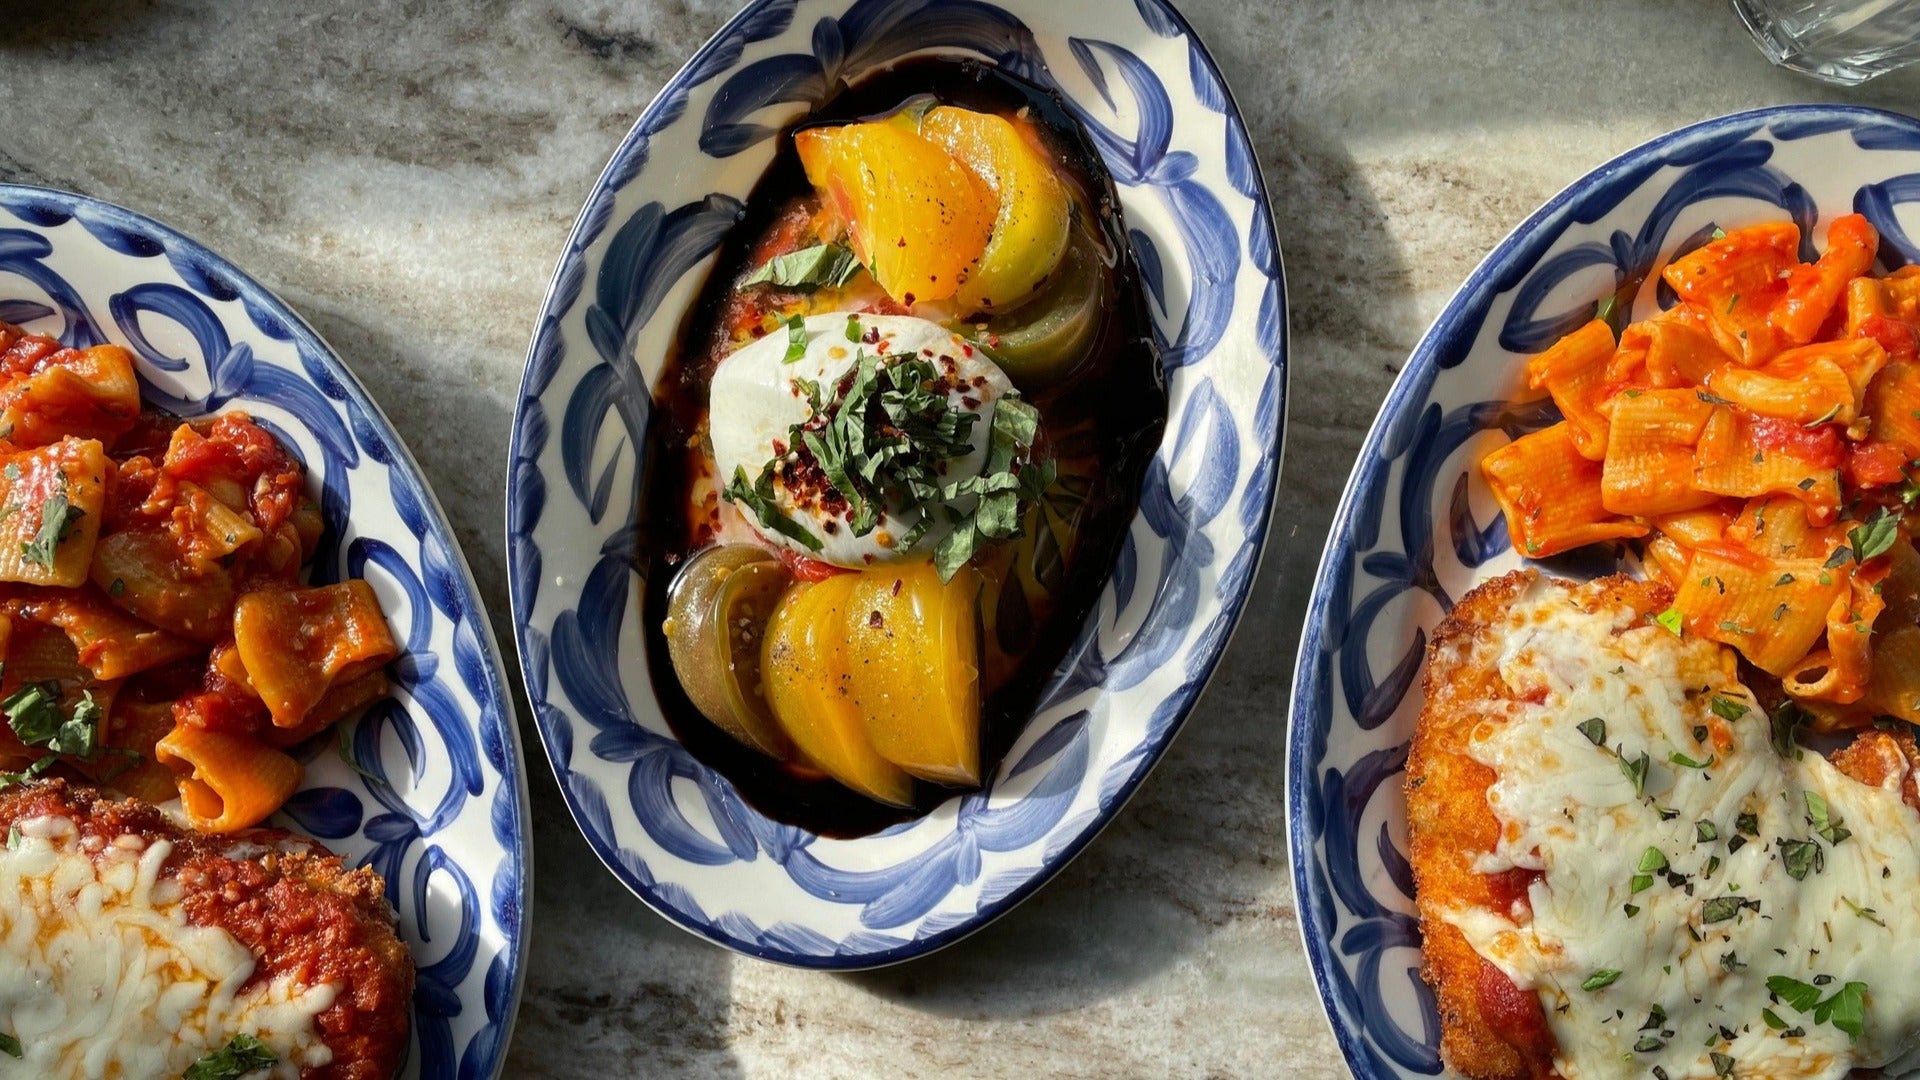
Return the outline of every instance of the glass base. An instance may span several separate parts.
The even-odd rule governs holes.
[[[1731,0],[1732,6],[1763,53],[1777,66],[1835,85],[1853,86],[1920,61],[1920,0]]]

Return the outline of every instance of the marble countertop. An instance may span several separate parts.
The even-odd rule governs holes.
[[[1417,337],[1474,263],[1523,216],[1589,167],[1659,132],[1708,116],[1775,102],[1836,99],[1914,110],[1920,73],[1897,74],[1856,92],[1830,90],[1765,65],[1723,0],[1617,0],[1611,3],[1184,0],[1242,104],[1273,194],[1291,290],[1294,400],[1275,530],[1243,628],[1182,737],[1107,833],[1033,900],[981,933],[931,958],[874,973],[834,976],[787,970],[728,955],[655,917],[601,868],[572,825],[528,723],[537,866],[529,971],[508,1076],[1245,1076],[1344,1077],[1298,945],[1282,832],[1282,762],[1289,669],[1324,532],[1365,428]],[[404,434],[449,511],[504,641],[507,628],[502,517],[506,430],[534,313],[578,203],[631,119],[682,60],[732,13],[735,0],[541,0],[447,4],[314,0],[294,5],[147,0],[14,0],[0,47],[0,179],[84,191],[151,214],[200,238],[280,292],[337,347]]]

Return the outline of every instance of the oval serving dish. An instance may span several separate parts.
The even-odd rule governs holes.
[[[1527,219],[1482,262],[1428,330],[1388,394],[1348,482],[1314,584],[1295,672],[1288,756],[1288,819],[1291,861],[1302,935],[1326,1013],[1352,1072],[1369,1080],[1431,1075],[1442,1071],[1434,996],[1420,978],[1420,941],[1407,856],[1403,778],[1409,740],[1424,701],[1419,686],[1429,632],[1468,588],[1522,565],[1478,467],[1479,459],[1514,438],[1561,419],[1548,398],[1524,390],[1524,361],[1593,317],[1595,299],[1617,289],[1632,318],[1643,318],[1674,302],[1658,278],[1666,263],[1710,240],[1714,231],[1791,218],[1809,252],[1835,216],[1862,212],[1880,232],[1883,270],[1920,261],[1920,120],[1874,110],[1825,105],[1766,108],[1706,121],[1654,139],[1586,174]],[[1616,570],[1612,556],[1590,550],[1548,563],[1560,575],[1591,576]]]
[[[141,215],[88,197],[31,187],[0,185],[0,318],[81,348],[111,342],[133,352],[145,402],[189,419],[235,408],[249,413],[301,459],[318,494],[326,527],[311,565],[312,584],[362,577],[376,590],[402,652],[388,667],[394,693],[329,735],[296,749],[306,767],[304,784],[268,823],[315,838],[353,864],[379,871],[418,969],[410,1046],[400,1078],[495,1077],[502,1067],[523,977],[523,935],[530,889],[525,780],[511,700],[483,607],[443,513],[397,434],[338,356],[286,304],[236,267],[180,233]]]
[[[955,941],[1013,906],[1057,872],[1115,814],[1168,745],[1212,671],[1254,578],[1278,467],[1285,402],[1285,310],[1279,256],[1255,158],[1219,73],[1182,18],[1159,0],[990,4],[964,0],[756,0],[712,38],[644,111],[590,194],[559,264],[532,344],[514,423],[507,513],[514,623],[539,730],[576,821],[607,866],[647,903],[680,926],[747,955],[799,966],[852,969],[906,960]],[[644,656],[635,530],[653,385],[720,245],[773,156],[776,135],[845,84],[914,56],[970,56],[1057,91],[1092,138],[1116,186],[1148,297],[1170,392],[1169,422],[1110,581],[1019,738],[980,791],[954,795],[925,816],[858,839],[833,839],[766,818],[678,742],[662,715]]]

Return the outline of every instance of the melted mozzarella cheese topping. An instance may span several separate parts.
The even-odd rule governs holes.
[[[0,1031],[17,1038],[25,1055],[19,1060],[0,1053],[0,1078],[103,1077],[119,1080],[171,1080],[238,1033],[254,1035],[280,1055],[279,1066],[253,1075],[294,1080],[302,1066],[322,1066],[332,1059],[312,1021],[336,996],[332,985],[298,986],[283,977],[247,987],[255,965],[250,952],[223,929],[190,925],[184,916],[181,886],[160,874],[173,845],[129,835],[91,851],[69,818],[47,817],[22,822],[7,847],[0,847]]]
[[[849,315],[832,313],[805,319],[806,353],[788,363],[789,333],[779,330],[734,352],[718,365],[710,383],[709,429],[718,486],[723,490],[741,468],[751,483],[769,461],[789,452],[790,429],[813,416],[806,384],[818,385],[822,398],[831,397],[834,386],[866,356],[915,356],[932,361],[952,385],[947,395],[950,405],[978,417],[969,431],[970,452],[946,465],[949,482],[978,474],[986,463],[994,403],[1013,387],[1004,372],[980,350],[939,324],[911,316],[855,315],[868,342],[848,341]],[[951,529],[946,514],[935,514],[932,526],[910,549],[898,543],[921,519],[922,509],[887,506],[876,528],[863,536],[853,536],[844,514],[832,514],[775,482],[775,505],[823,543],[819,552],[784,534],[762,527],[751,510],[741,515],[767,542],[843,567],[856,568],[929,550]],[[957,513],[969,512],[978,499],[961,495],[948,504]]]
[[[1846,1076],[1850,1070],[1895,1064],[1920,1041],[1920,995],[1912,949],[1920,937],[1920,816],[1894,792],[1854,782],[1813,751],[1784,758],[1774,750],[1769,719],[1735,679],[1722,648],[1637,622],[1631,611],[1582,613],[1543,580],[1509,611],[1499,673],[1516,698],[1476,727],[1470,753],[1499,775],[1486,797],[1503,830],[1497,848],[1480,859],[1484,872],[1523,867],[1543,873],[1528,894],[1532,912],[1459,911],[1451,919],[1477,952],[1538,995],[1559,1045],[1558,1070],[1569,1080],[1624,1076],[1713,1077],[1728,1065],[1743,1080]],[[1864,1031],[1859,1038],[1769,995],[1772,975],[1799,980],[1830,999],[1852,981],[1866,985]],[[1825,801],[1827,824],[1851,830],[1837,844],[1822,836],[1810,796]],[[1641,793],[1629,775],[1643,753],[1648,761]]]

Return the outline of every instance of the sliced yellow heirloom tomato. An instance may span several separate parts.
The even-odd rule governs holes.
[[[964,568],[944,585],[929,562],[867,571],[855,576],[846,615],[847,666],[852,703],[863,717],[870,740],[880,755],[912,774],[939,783],[972,786],[980,781],[979,718],[979,668],[976,607],[981,578],[970,568]]]
[[[849,227],[851,247],[891,298],[906,304],[949,298],[977,267],[990,239],[998,200],[975,175],[938,146],[894,123],[874,122],[804,129],[795,135],[796,148],[808,180]]]
[[[941,105],[928,111],[921,121],[920,134],[958,159],[997,196],[997,209],[991,237],[977,267],[971,272],[954,297],[960,308],[989,314],[1012,309],[1033,294],[1060,261],[1067,248],[1072,215],[1069,193],[1043,152],[1014,124],[1001,116]]]
[[[837,575],[815,583],[796,585],[787,592],[768,626],[762,654],[762,673],[767,699],[778,722],[807,761],[847,787],[882,802],[904,806],[912,803],[913,785],[910,775],[877,753],[848,690],[844,621],[857,575]]]

